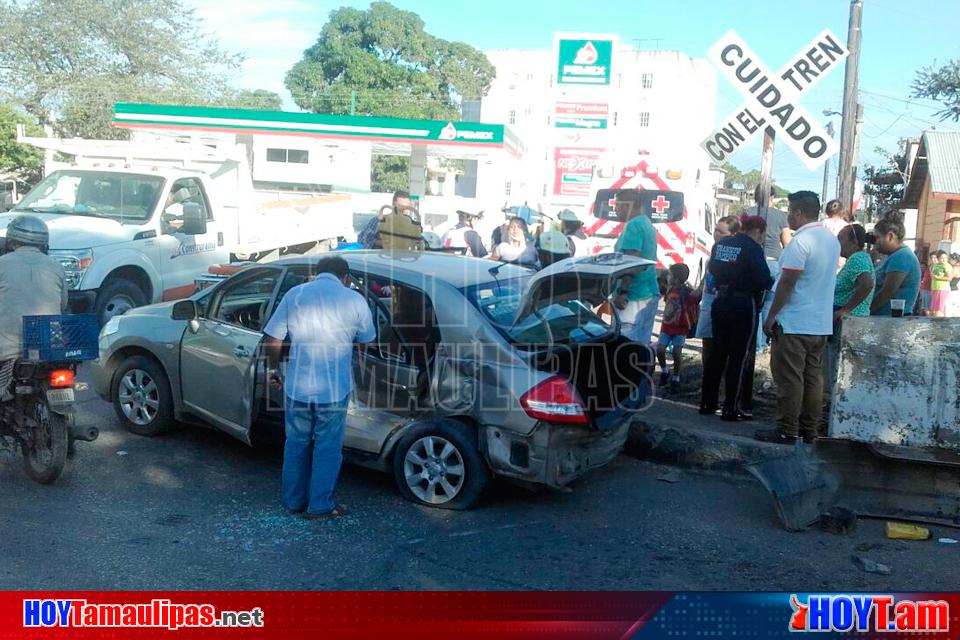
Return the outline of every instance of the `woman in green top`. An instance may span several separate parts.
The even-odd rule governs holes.
[[[860,224],[852,224],[840,230],[838,237],[841,247],[841,255],[847,260],[837,276],[834,303],[835,336],[839,333],[838,325],[846,316],[869,316],[874,290],[874,266],[868,253],[864,250],[866,239],[866,230]]]
[[[824,376],[823,398],[824,402],[824,419],[828,421],[831,402],[831,395],[836,380],[839,351],[839,340],[842,320],[848,316],[870,316],[870,307],[874,293],[874,267],[870,256],[864,249],[866,242],[866,230],[859,224],[850,224],[839,231],[838,238],[841,248],[841,255],[847,260],[837,276],[834,303],[834,334],[828,340],[823,358]]]

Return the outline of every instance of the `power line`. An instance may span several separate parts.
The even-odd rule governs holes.
[[[892,129],[906,114],[905,113],[899,115],[888,127],[881,132],[874,135],[864,134],[864,137],[872,139],[878,138],[884,135]],[[874,126],[878,126],[871,121],[867,118]]]
[[[865,90],[861,90],[861,93],[883,99],[895,101],[928,109],[932,111],[940,110],[940,107],[913,100],[905,99],[888,95],[882,93]]]

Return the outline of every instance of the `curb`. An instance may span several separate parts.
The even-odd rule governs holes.
[[[682,467],[747,474],[745,466],[771,460],[790,457],[796,454],[795,448],[757,441],[750,436],[754,430],[768,426],[761,422],[737,423],[724,423],[712,416],[701,416],[693,406],[662,399],[656,399],[648,409],[634,417],[624,451],[627,455]]]

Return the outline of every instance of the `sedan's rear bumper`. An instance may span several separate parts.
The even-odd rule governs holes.
[[[622,449],[628,437],[630,420],[626,418],[612,428],[601,430],[592,427],[556,425],[542,422],[528,435],[519,435],[492,427],[485,428],[485,442],[488,461],[494,473],[526,482],[545,485],[554,488],[561,488],[592,469],[605,465],[612,461]]]

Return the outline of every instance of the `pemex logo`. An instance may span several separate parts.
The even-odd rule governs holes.
[[[446,126],[442,129],[438,137],[441,140],[455,140],[457,136],[457,130],[451,122],[448,122]]]
[[[588,41],[578,50],[573,64],[580,65],[592,65],[597,62],[599,55],[597,50],[593,43]]]

